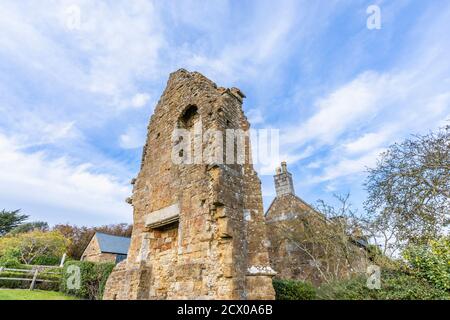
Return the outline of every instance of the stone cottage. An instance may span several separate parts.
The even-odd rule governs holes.
[[[104,262],[111,262],[118,263],[126,259],[128,251],[130,244],[130,238],[126,237],[116,236],[98,232],[96,232],[92,237],[90,241],[84,251],[81,257],[81,261]]]
[[[345,277],[352,273],[359,272],[365,272],[367,263],[366,250],[367,242],[362,238],[355,238],[342,229],[339,219],[330,219],[326,217],[296,195],[292,175],[287,169],[287,165],[284,161],[274,176],[276,195],[266,213],[266,221],[270,245],[269,252],[272,268],[277,271],[277,278],[307,281],[317,285],[333,277],[338,278]]]
[[[149,123],[146,143],[144,147],[140,172],[133,182],[133,195],[128,201],[134,208],[132,237],[127,259],[118,264],[107,281],[104,299],[274,299],[272,278],[275,273],[270,266],[268,251],[260,181],[250,161],[250,143],[248,135],[239,135],[249,131],[250,125],[243,112],[242,105],[245,95],[237,88],[226,89],[218,86],[200,73],[180,69],[170,75],[166,88],[157,105]],[[235,151],[244,144],[244,152]]]

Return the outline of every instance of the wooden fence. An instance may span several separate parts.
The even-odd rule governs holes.
[[[54,282],[52,283],[59,282],[56,280],[39,279],[39,273],[48,275],[51,274],[61,274],[60,272],[46,271],[46,269],[58,269],[56,270],[62,269],[61,267],[49,266],[39,266],[35,265],[32,269],[22,269],[10,268],[0,267],[0,280],[21,281],[31,281],[29,289],[32,290],[35,288],[36,283],[41,282]],[[24,277],[1,277],[3,272],[9,272],[22,273],[24,276],[29,275],[33,276],[28,278]]]

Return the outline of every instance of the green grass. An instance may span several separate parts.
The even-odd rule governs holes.
[[[21,289],[0,289],[0,300],[76,300],[76,297],[68,296],[64,294],[59,292],[49,291],[33,290],[33,291]]]

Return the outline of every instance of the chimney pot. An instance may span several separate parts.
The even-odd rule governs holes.
[[[275,187],[277,196],[281,196],[286,194],[290,194],[295,195],[294,187],[293,182],[292,175],[287,170],[287,164],[284,160],[281,164],[281,169],[279,166],[276,170],[276,173],[274,177]]]

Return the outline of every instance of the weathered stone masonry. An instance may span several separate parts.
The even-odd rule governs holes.
[[[274,299],[274,293],[271,279],[274,274],[269,262],[260,181],[248,158],[245,164],[223,164],[217,163],[177,164],[172,161],[172,148],[181,141],[172,138],[172,132],[176,127],[193,131],[200,122],[204,133],[208,128],[224,132],[228,129],[249,129],[249,124],[242,110],[243,93],[238,89],[218,88],[214,83],[199,73],[181,69],[170,75],[169,81],[150,121],[147,139],[143,154],[141,170],[134,181],[133,195],[130,201],[134,208],[134,227],[127,259],[116,266],[107,283],[104,299]],[[202,142],[203,151],[211,147],[213,138]],[[189,152],[179,151],[179,157],[184,157]]]
[[[322,233],[325,229],[330,227],[322,213],[320,213],[296,195],[294,189],[292,174],[288,171],[286,162],[282,162],[281,168],[277,168],[276,174],[274,176],[274,181],[276,192],[276,196],[266,213],[267,232],[270,243],[269,250],[271,265],[277,272],[277,278],[307,281],[319,286],[324,280],[314,265],[314,262],[307,253],[299,249],[286,233],[286,230],[295,230],[300,233],[302,232],[301,225],[306,224],[317,233]],[[352,253],[352,264],[342,264],[341,269],[340,278],[344,278],[353,273],[364,273],[367,265],[367,258],[364,250],[355,245],[350,244],[349,249]],[[336,261],[342,261],[342,257],[330,254],[328,262],[331,266]],[[323,246],[320,242],[315,244],[316,250],[321,250]]]

